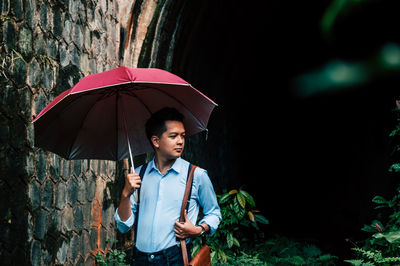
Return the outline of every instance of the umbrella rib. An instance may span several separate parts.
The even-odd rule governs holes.
[[[152,113],[150,109],[140,97],[135,93],[131,90],[127,90],[126,93],[129,94],[133,94],[138,100],[145,108],[149,113],[151,115]]]
[[[84,117],[85,117],[82,121],[82,122],[79,128],[82,128],[82,126],[86,121],[87,117],[90,112],[98,102],[105,98],[105,97],[101,96],[103,97],[99,97],[93,105],[92,103],[92,105],[86,113]],[[72,158],[71,157],[71,152],[74,145],[75,144],[79,134],[77,134],[74,138],[74,139],[71,144],[68,151],[68,159]],[[81,98],[85,95],[83,94],[78,98]]]
[[[184,107],[198,122],[205,128],[207,127],[202,123],[203,122],[199,120],[187,106],[186,108],[186,105],[178,99],[174,97],[168,93],[164,91],[157,88],[154,88],[158,91],[166,95],[176,101]]]
[[[171,95],[165,91],[157,88],[155,87],[146,87],[144,88],[153,89],[161,93],[162,93],[175,101],[176,101],[188,111],[205,129],[206,127],[201,120],[198,119],[193,113],[183,102],[176,98]],[[147,109],[148,109],[146,105],[140,99],[137,94],[134,93],[137,98],[144,104]],[[184,85],[182,86],[186,86],[188,85]],[[151,111],[149,111],[150,113],[151,115]]]

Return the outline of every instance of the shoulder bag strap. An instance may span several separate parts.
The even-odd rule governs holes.
[[[134,233],[134,242],[136,246],[137,233],[138,225],[139,210],[140,204],[140,188],[138,188],[137,191],[137,206],[135,214],[135,219],[134,226],[135,224]],[[148,163],[144,163],[146,164],[143,164],[140,170],[139,175],[141,180],[143,181],[145,172],[147,167]]]
[[[185,191],[181,208],[180,217],[179,221],[184,224],[184,213],[188,206],[188,201],[190,200],[190,196],[192,187],[194,171],[197,166],[190,164],[189,166],[187,179]],[[189,264],[187,252],[186,241],[185,239],[180,239],[180,244],[182,252],[183,260],[185,266],[188,266]]]

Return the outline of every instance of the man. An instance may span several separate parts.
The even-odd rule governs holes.
[[[206,171],[198,167],[195,169],[188,212],[185,212],[185,223],[179,223],[180,212],[190,163],[181,158],[185,143],[185,130],[183,122],[183,115],[173,108],[163,108],[152,115],[146,124],[146,134],[155,151],[155,158],[147,164],[142,183],[138,174],[143,166],[138,167],[133,174],[126,174],[125,185],[122,191],[120,204],[115,214],[118,229],[123,233],[127,232],[132,226],[136,218],[137,224],[136,250],[134,252],[133,265],[183,265],[181,249],[177,244],[177,238],[191,238],[206,234],[212,235],[216,230],[221,219],[221,214],[213,187]],[[138,205],[133,195],[134,191],[140,187],[140,200],[139,217],[134,217]],[[196,226],[196,222],[200,206],[202,207],[204,216]],[[190,248],[188,248],[188,256],[190,261]]]

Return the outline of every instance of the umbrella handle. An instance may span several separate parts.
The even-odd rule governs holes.
[[[130,169],[130,173],[134,173],[134,169],[133,167],[129,168],[129,162],[128,158],[124,158],[123,161],[123,169]],[[136,202],[139,202],[139,198],[137,190],[136,189],[134,193],[135,193]],[[127,173],[123,174],[126,175],[126,174]]]

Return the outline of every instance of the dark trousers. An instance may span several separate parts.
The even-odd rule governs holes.
[[[173,266],[179,266],[184,265],[183,261],[181,248],[176,245],[171,247],[164,250],[153,253],[144,253],[140,251],[135,248],[133,252],[133,259],[131,265],[134,266],[160,265]],[[192,245],[188,243],[187,248],[189,262],[191,259],[191,249]]]

